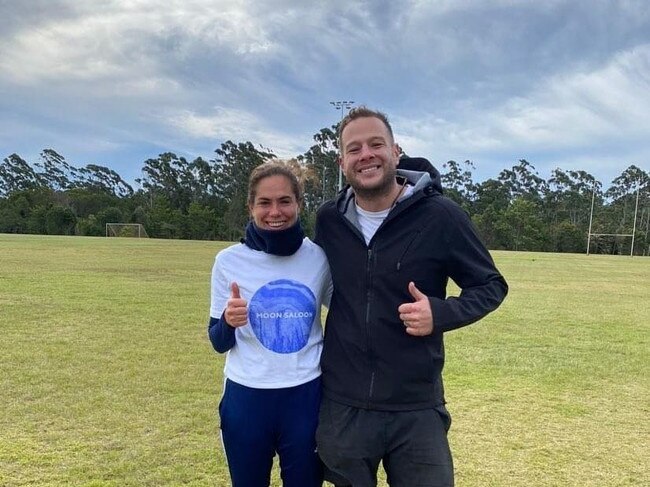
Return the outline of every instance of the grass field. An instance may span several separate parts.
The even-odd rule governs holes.
[[[213,353],[206,334],[209,300],[209,277],[214,255],[225,244],[212,242],[0,235],[0,383],[2,392],[0,422],[0,486],[225,486],[230,484],[219,440],[216,407],[221,393],[223,357]],[[453,448],[458,487],[511,486],[650,486],[650,346],[650,258],[495,252],[495,260],[510,284],[511,292],[503,306],[481,323],[447,334],[446,392],[453,421],[450,439]]]

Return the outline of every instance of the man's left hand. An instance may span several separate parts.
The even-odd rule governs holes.
[[[430,335],[433,331],[433,319],[431,307],[428,297],[415,286],[414,282],[410,282],[408,286],[409,291],[415,302],[405,303],[398,307],[399,316],[406,328],[407,333],[414,336],[423,336]]]

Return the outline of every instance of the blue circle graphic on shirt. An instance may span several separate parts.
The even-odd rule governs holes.
[[[314,295],[308,287],[296,281],[284,279],[269,282],[260,288],[253,296],[249,304],[249,322],[255,335],[264,347],[274,352],[285,354],[297,352],[306,346],[310,334],[316,311],[316,300]]]

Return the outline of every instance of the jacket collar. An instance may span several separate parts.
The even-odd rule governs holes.
[[[406,178],[408,184],[414,186],[413,192],[409,195],[402,196],[386,218],[388,220],[422,198],[431,196],[435,194],[442,194],[442,188],[439,181],[432,181],[430,172],[415,171],[399,169],[397,171],[397,177]],[[352,225],[358,229],[360,228],[358,221],[357,213],[354,206],[354,192],[348,184],[338,195],[336,199],[336,208]]]
[[[432,180],[431,174],[427,172],[397,169],[397,177],[406,179],[408,184],[414,186],[413,192],[408,196],[403,196],[397,201],[400,203],[407,199],[419,199],[422,195],[442,194],[442,188],[439,181]],[[338,195],[336,199],[336,206],[339,211],[347,216],[351,213],[354,214],[354,218],[348,218],[356,223],[356,212],[353,207],[354,193],[353,189],[348,184]]]

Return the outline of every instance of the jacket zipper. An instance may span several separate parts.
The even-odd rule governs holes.
[[[370,323],[370,306],[372,295],[371,289],[372,287],[372,261],[373,253],[372,248],[368,248],[367,253],[367,265],[366,270],[367,274],[366,311],[366,327],[367,343],[369,354],[372,350],[371,344]],[[336,206],[340,216],[356,236],[357,235],[365,244],[365,240],[359,229],[355,227],[345,215],[345,211],[338,209],[339,204],[337,199]],[[367,404],[370,408],[370,403],[374,390],[374,385],[376,373],[374,369],[374,357],[372,357],[372,362]],[[377,234],[381,231],[388,221],[394,219],[396,215],[402,212],[406,207],[410,206],[408,204],[396,212],[390,212],[389,214],[379,227],[371,240],[371,245]],[[402,259],[408,250],[410,246],[420,232],[418,232],[413,240],[409,244],[397,264],[397,271],[400,268]],[[411,202],[417,202],[420,198],[411,197]]]
[[[367,337],[367,343],[369,354],[372,350],[370,323],[370,316],[372,292],[372,265],[373,251],[370,247],[367,252],[367,281],[366,304],[366,311],[365,322]],[[368,395],[368,408],[370,405],[370,401],[373,395],[375,375],[374,367],[373,365],[371,373]]]

